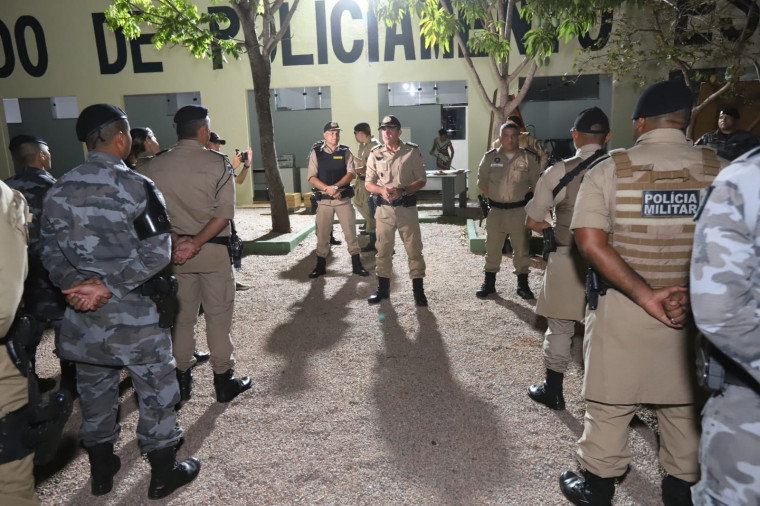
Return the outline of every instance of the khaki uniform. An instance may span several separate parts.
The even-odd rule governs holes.
[[[29,211],[26,202],[20,193],[11,189],[4,183],[0,182],[0,254],[3,264],[0,275],[0,336],[6,335],[13,321],[22,296],[28,266],[26,225]],[[0,504],[29,505],[39,504],[34,490],[33,462],[34,454],[32,453],[22,459],[0,465]],[[28,404],[28,383],[10,359],[5,346],[0,346],[0,419]]]
[[[330,251],[330,237],[335,216],[337,215],[343,232],[349,254],[352,255],[360,253],[356,232],[356,220],[355,213],[349,197],[334,199],[324,194],[325,198],[319,201],[315,220],[316,224],[317,245],[316,252],[318,257],[326,258]],[[316,148],[311,150],[308,161],[308,168],[307,177],[309,181],[314,177],[318,177],[318,164],[316,149],[320,149],[327,153],[333,153],[327,145],[323,143]],[[336,158],[345,156],[346,171],[355,175],[354,158],[349,149],[345,149],[341,154],[335,154]],[[327,185],[327,181],[322,181]]]
[[[365,230],[368,233],[374,233],[376,229],[376,224],[375,219],[371,216],[368,201],[370,193],[366,190],[365,181],[366,175],[357,174],[354,187],[355,195],[353,201],[356,208],[365,220],[366,227]],[[360,143],[358,152],[354,160],[357,169],[362,169],[366,168],[366,164],[370,151],[380,143],[373,137],[368,143]]]
[[[673,329],[659,322],[617,290],[609,289],[606,296],[600,297],[597,311],[587,311],[584,341],[585,370],[583,393],[588,402],[583,435],[579,442],[578,459],[584,467],[599,477],[617,477],[624,473],[630,461],[630,453],[627,447],[627,429],[638,403],[655,404],[661,433],[660,463],[668,474],[688,482],[695,482],[698,477],[697,448],[699,437],[697,425],[698,414],[694,405],[693,333],[691,329]],[[571,228],[596,228],[611,234],[611,243],[626,261],[640,274],[645,271],[644,262],[637,266],[627,259],[638,248],[641,256],[650,257],[650,263],[677,261],[679,269],[688,271],[691,241],[681,241],[664,247],[645,238],[656,233],[646,223],[656,227],[671,224],[673,234],[693,232],[690,215],[646,217],[638,187],[652,186],[642,181],[651,180],[666,187],[675,179],[678,184],[700,189],[712,179],[711,172],[717,173],[720,163],[711,150],[712,158],[700,148],[694,148],[679,129],[656,129],[640,136],[634,147],[600,163],[585,175],[577,200]],[[615,246],[616,236],[629,237],[631,233],[643,234],[625,247]],[[627,172],[615,163],[623,153],[633,163]],[[675,271],[664,265],[656,271],[675,279]],[[658,181],[657,174],[670,178]],[[649,283],[655,287],[668,285]]]
[[[478,186],[488,188],[488,199],[503,204],[510,204],[522,202],[531,188],[535,186],[540,174],[540,169],[536,158],[522,149],[517,149],[511,159],[500,148],[488,151],[481,160],[478,171]],[[485,272],[499,272],[502,258],[502,250],[505,240],[509,237],[514,253],[513,260],[516,274],[528,274],[530,263],[529,249],[530,231],[525,225],[526,215],[524,205],[508,209],[502,209],[492,206],[486,222],[486,253]]]
[[[422,242],[417,207],[379,205],[376,212],[377,236],[376,275],[381,278],[390,278],[392,273],[392,257],[396,231],[397,229],[408,256],[409,275],[411,279],[424,278],[426,266],[422,252]],[[394,154],[384,145],[380,145],[371,151],[367,164],[366,180],[378,185],[393,187],[406,186],[418,180],[426,181],[425,165],[419,148],[416,144],[400,141],[400,147]]]
[[[173,332],[174,355],[178,370],[185,371],[194,365],[195,331],[199,307],[202,303],[206,323],[207,342],[211,354],[210,363],[215,374],[221,374],[234,367],[233,345],[231,339],[231,330],[235,291],[233,271],[226,245],[207,242],[203,245],[199,253],[182,265],[172,265],[173,273],[178,279],[179,310]],[[178,235],[194,235],[200,232],[212,218],[230,219],[234,218],[235,186],[224,156],[207,149],[196,140],[182,139],[176,146],[151,160],[146,172],[164,195],[173,230]],[[227,225],[217,237],[228,237],[231,229]]]
[[[526,215],[539,223],[544,221],[548,212],[554,210],[554,232],[557,245],[557,250],[549,255],[541,290],[537,299],[536,310],[537,314],[547,317],[548,326],[543,344],[545,368],[564,374],[570,359],[571,340],[575,332],[575,321],[582,321],[585,315],[584,285],[587,267],[576,246],[569,228],[577,196],[583,176],[588,169],[575,176],[554,198],[553,191],[563,176],[574,169],[602,147],[597,144],[587,144],[578,149],[575,156],[552,166],[543,173],[537,182],[534,197],[525,207]]]

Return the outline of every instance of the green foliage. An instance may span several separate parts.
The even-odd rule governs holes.
[[[197,58],[213,57],[213,51],[219,49],[224,54],[239,58],[244,48],[236,41],[217,38],[211,29],[212,22],[222,27],[229,22],[225,14],[219,13],[212,14],[199,12],[198,7],[192,3],[184,0],[113,0],[112,4],[105,12],[106,20],[109,27],[115,30],[120,29],[127,38],[133,39],[139,37],[144,27],[150,27],[156,30],[151,39],[152,44],[159,50],[166,45],[179,45],[185,47]],[[220,0],[211,0],[212,5]]]

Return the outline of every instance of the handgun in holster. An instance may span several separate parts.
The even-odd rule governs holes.
[[[557,245],[556,241],[553,227],[549,227],[542,230],[543,240],[543,250],[542,257],[544,261],[548,261],[550,253],[557,251]]]
[[[478,202],[481,209],[483,215],[482,219],[486,219],[487,218],[490,211],[490,207],[488,202],[486,198],[485,199],[482,195],[478,195]]]
[[[368,201],[369,213],[371,218],[375,220],[375,216],[378,205],[377,201],[378,195],[376,194],[369,194]]]
[[[585,287],[585,294],[587,303],[590,310],[597,310],[599,297],[606,295],[608,287],[604,280],[601,276],[593,267],[589,266],[588,268]]]
[[[173,327],[178,311],[178,301],[177,296],[178,288],[178,284],[175,276],[160,274],[150,279],[141,286],[141,294],[145,296],[149,296],[156,305],[157,310],[159,314],[159,327],[167,329]]]
[[[315,192],[312,192],[311,196],[310,197],[311,208],[310,210],[313,214],[317,212],[317,208],[318,204],[317,199]]]

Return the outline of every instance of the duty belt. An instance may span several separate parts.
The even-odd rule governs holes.
[[[753,390],[757,393],[760,393],[760,385],[755,378],[744,369],[736,364],[732,361],[727,361],[723,365],[725,369],[724,383],[726,384],[748,388]]]
[[[229,246],[230,242],[230,237],[228,236],[223,236],[219,237],[214,237],[208,240],[207,243],[219,244],[220,245]],[[189,235],[178,235],[178,237],[193,237],[195,236]]]
[[[346,185],[338,188],[341,193],[340,199],[349,198],[353,198],[355,194],[352,185]],[[324,200],[333,200],[333,198],[326,193],[319,190],[315,188],[312,188],[314,197],[317,201]]]
[[[505,209],[511,209],[523,207],[527,204],[528,200],[523,200],[518,202],[504,203],[498,202],[488,198],[489,204],[492,208]]]
[[[402,197],[391,202],[389,202],[377,194],[377,205],[384,205],[393,207],[397,207],[401,206],[406,207],[412,207],[417,205],[417,199],[416,195],[406,195]]]
[[[359,180],[364,181],[366,180],[366,175],[363,175],[359,174],[357,175]]]

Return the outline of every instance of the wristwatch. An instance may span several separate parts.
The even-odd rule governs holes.
[[[332,188],[336,189],[334,190],[339,190],[339,187],[337,185],[333,185]]]

